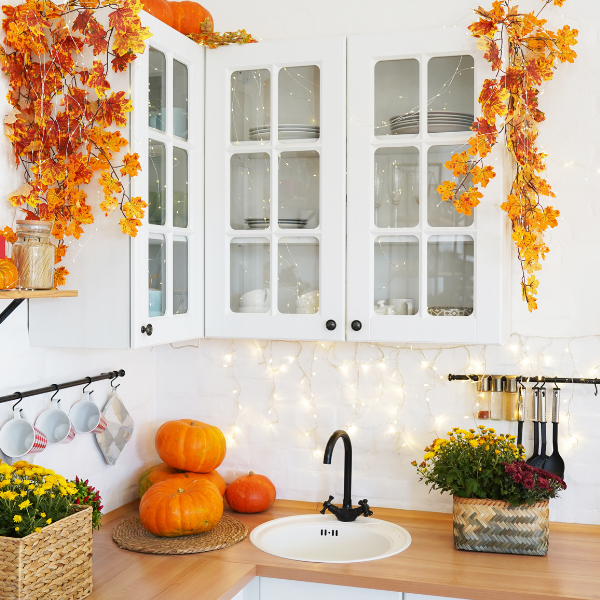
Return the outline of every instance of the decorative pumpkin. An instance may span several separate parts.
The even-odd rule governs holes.
[[[240,477],[228,486],[225,497],[230,507],[235,511],[245,513],[252,513],[261,512],[269,508],[274,503],[276,496],[276,490],[272,482],[266,477],[262,475],[258,475],[251,471],[249,475]]]
[[[15,265],[11,260],[7,259],[0,259],[0,289],[12,289],[16,287],[19,279],[18,271]]]
[[[199,3],[188,0],[184,0],[179,2],[169,2],[173,15],[173,23],[172,27],[184,35],[195,34],[199,34],[205,32],[212,32],[214,29],[214,23],[211,14]]]
[[[156,535],[164,537],[172,537],[197,534],[212,530],[219,523],[223,512],[223,498],[215,485],[207,480],[193,480],[182,477],[176,477],[154,484],[142,497],[139,510],[141,522],[146,529]]]
[[[169,3],[165,0],[143,0],[143,4],[144,10],[159,20],[171,27],[173,26],[173,13]]]
[[[155,447],[161,459],[170,466],[181,471],[191,471],[197,473],[208,473],[218,467],[223,461],[226,451],[226,444],[224,435],[218,428],[198,421],[182,419],[181,420],[165,422],[158,430],[155,440]]]
[[[167,476],[180,473],[177,469],[169,466],[165,463],[161,463],[151,467],[140,476],[138,482],[138,494],[141,499],[146,491],[154,484],[164,480]]]
[[[217,471],[212,471],[208,473],[180,472],[173,474],[169,474],[165,476],[164,480],[170,480],[177,477],[182,477],[193,480],[207,480],[215,485],[221,494],[221,496],[224,496],[227,486],[225,481]]]

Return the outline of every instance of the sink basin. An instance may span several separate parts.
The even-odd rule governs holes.
[[[391,556],[408,548],[411,543],[411,536],[405,529],[393,523],[369,517],[360,517],[354,522],[340,522],[332,515],[302,515],[272,520],[257,527],[250,533],[250,540],[253,545],[264,552],[283,558],[302,561],[330,563],[347,563],[369,561]]]

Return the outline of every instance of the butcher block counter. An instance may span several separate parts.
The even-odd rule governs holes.
[[[112,513],[93,537],[93,592],[89,600],[197,600],[201,589],[201,600],[230,600],[256,576],[475,600],[600,600],[600,526],[551,523],[549,553],[543,557],[477,553],[454,550],[452,534],[452,518],[450,514],[374,508],[375,517],[401,525],[412,535],[412,543],[408,549],[392,557],[369,562],[345,564],[310,563],[283,559],[259,551],[247,539],[229,548],[200,554],[173,556],[147,555],[119,549],[112,540],[112,529],[121,520],[137,516],[137,506],[132,505]],[[310,503],[281,500],[264,513],[249,515],[226,511],[245,523],[250,530],[271,519],[316,512],[320,506]]]

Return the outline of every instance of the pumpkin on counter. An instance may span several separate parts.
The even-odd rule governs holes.
[[[173,537],[203,533],[212,529],[218,524],[221,519],[223,511],[223,498],[215,485],[207,480],[193,480],[182,477],[176,477],[155,484],[145,493],[140,503],[140,518],[144,527],[153,534],[164,537]]]
[[[227,489],[225,497],[229,505],[234,511],[244,513],[252,513],[261,512],[269,508],[274,502],[276,498],[276,489],[272,482],[266,477],[262,475],[258,475],[251,471],[248,475],[240,477],[231,484]]]
[[[224,435],[218,428],[202,422],[187,419],[166,422],[158,429],[155,440],[155,446],[160,458],[168,465],[181,471],[191,471],[197,473],[209,473],[218,467],[223,461],[226,451],[226,443]]]
[[[143,0],[143,6],[144,10],[167,25],[171,27],[173,26],[173,13],[170,5],[167,0]]]
[[[179,477],[181,477],[192,480],[205,480],[209,481],[215,485],[223,497],[224,497],[227,486],[225,481],[221,475],[216,471],[212,471],[208,473],[180,472],[173,474],[169,474],[165,476],[164,480],[170,480]]]
[[[141,499],[147,490],[154,484],[164,480],[167,476],[180,473],[177,469],[171,467],[165,463],[160,463],[149,468],[138,478],[138,494]]]
[[[190,0],[183,0],[178,2],[169,2],[173,15],[173,23],[172,27],[184,35],[195,34],[199,34],[205,32],[212,32],[214,29],[214,22],[210,12],[198,3]]]

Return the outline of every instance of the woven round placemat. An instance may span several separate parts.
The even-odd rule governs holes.
[[[156,554],[181,554],[200,553],[229,547],[243,540],[248,535],[248,529],[242,522],[228,515],[224,515],[218,525],[209,532],[193,535],[168,538],[154,535],[144,528],[139,518],[128,519],[115,526],[113,530],[113,539],[120,548],[136,552]]]

